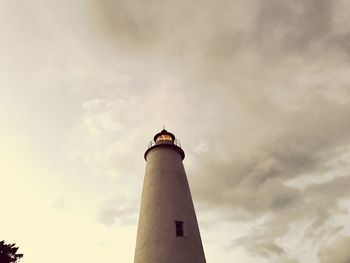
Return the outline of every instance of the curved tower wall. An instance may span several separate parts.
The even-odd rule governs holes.
[[[147,150],[145,156],[147,162],[141,201],[141,205],[138,228],[134,263],[206,263],[199,230],[194,208],[189,187],[182,160],[181,149],[174,145],[167,145],[168,143],[154,146]],[[175,222],[183,222],[183,236],[178,236]]]

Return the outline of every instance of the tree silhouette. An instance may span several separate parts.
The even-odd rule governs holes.
[[[5,243],[4,239],[3,241],[0,241],[0,263],[17,263],[23,256],[23,254],[21,254],[17,253],[18,249],[18,247],[15,247],[15,243],[13,244],[5,244]]]

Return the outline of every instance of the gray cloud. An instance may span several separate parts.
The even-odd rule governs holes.
[[[206,180],[196,184],[200,188],[202,198],[217,201],[240,204],[241,208],[250,209],[254,213],[262,212],[265,208],[275,209],[282,208],[296,201],[300,191],[283,183],[290,179],[314,171],[321,173],[327,169],[325,163],[340,151],[345,151],[350,139],[349,134],[350,126],[347,121],[347,117],[350,112],[350,107],[320,97],[320,100],[315,99],[314,104],[298,112],[290,112],[280,119],[272,120],[276,125],[283,125],[282,131],[276,135],[271,134],[255,144],[256,147],[253,152],[245,152],[245,149],[235,149],[235,138],[229,138],[224,130],[218,137],[226,141],[226,147],[222,150],[227,151],[226,160],[216,159],[215,153],[209,152],[205,155],[200,156],[202,170],[198,171]],[[211,191],[212,185],[217,185],[213,189],[222,189],[222,191]],[[276,199],[272,199],[275,194]]]
[[[91,1],[94,8],[92,13],[96,22],[96,28],[106,37],[114,41],[118,47],[140,53],[147,52],[171,55],[173,59],[196,61],[201,63],[210,62],[231,64],[233,59],[242,51],[247,50],[254,52],[258,51],[260,56],[266,56],[269,60],[277,58],[282,59],[288,55],[299,56],[307,51],[311,54],[322,52],[323,48],[335,48],[328,44],[334,42],[336,48],[343,47],[347,51],[347,46],[344,40],[345,34],[339,34],[335,29],[334,18],[339,10],[335,8],[340,4],[329,0],[315,1],[317,0],[295,1],[290,3],[273,0],[265,1],[227,1],[223,0],[214,2],[210,1],[174,1],[152,1],[144,2],[136,0],[130,1]]]
[[[348,237],[340,237],[328,246],[326,248],[326,246],[322,248],[319,254],[319,258],[321,263],[346,263],[350,261],[350,252],[349,248],[350,244],[350,238]]]
[[[275,125],[282,124],[285,128],[276,136],[271,135],[256,143],[256,150],[246,152],[244,148],[234,149],[235,141],[230,142],[225,132],[217,137],[228,141],[219,143],[226,153],[224,159],[216,158],[216,152],[209,152],[198,156],[196,160],[200,161],[197,169],[191,172],[201,175],[192,183],[195,196],[213,207],[221,206],[237,220],[253,220],[264,215],[269,215],[270,219],[262,226],[259,233],[254,233],[248,236],[242,244],[239,240],[233,244],[249,247],[252,252],[268,257],[272,254],[285,254],[284,250],[276,244],[275,240],[287,234],[290,224],[297,222],[309,225],[305,233],[305,238],[317,239],[334,235],[324,229],[328,221],[336,215],[343,213],[338,205],[338,201],[349,197],[348,190],[350,179],[348,173],[324,183],[311,184],[303,190],[287,184],[292,178],[301,178],[308,174],[314,174],[317,178],[338,167],[334,167],[329,161],[347,151],[350,140],[349,134],[350,128],[347,119],[350,109],[348,104],[342,105],[328,99],[320,98],[320,102],[315,99],[313,106],[309,104],[300,112],[289,112],[284,119],[276,120]]]
[[[340,31],[336,22],[339,12],[349,13],[339,9],[334,1],[326,0],[319,1],[315,0],[284,2],[275,0],[261,1],[179,1],[92,1],[97,32],[116,45],[116,49],[161,60],[166,66],[181,68],[174,72],[186,80],[169,92],[181,101],[181,118],[174,113],[170,116],[187,129],[178,130],[192,138],[183,140],[190,159],[188,172],[197,176],[190,178],[195,198],[211,208],[220,207],[235,220],[250,220],[268,215],[269,219],[264,224],[260,233],[254,233],[233,242],[243,246],[260,255],[267,257],[274,255],[284,259],[294,261],[288,257],[288,251],[275,240],[286,235],[291,224],[298,223],[309,226],[304,230],[305,238],[313,240],[336,235],[337,231],[328,227],[327,222],[342,212],[337,202],[348,196],[347,189],[350,180],[345,168],[349,163],[333,164],[331,160],[338,159],[349,151],[350,137],[350,125],[348,119],[350,112],[347,74],[348,62],[344,54],[350,53],[347,41],[350,30],[345,29]],[[343,176],[324,180],[325,175],[335,171]],[[301,181],[302,188],[289,183],[294,180]],[[307,183],[307,176],[312,176],[317,182]]]
[[[268,1],[261,2],[260,9],[257,20],[257,34],[262,41],[266,44],[276,46],[276,43],[285,53],[287,50],[300,52],[300,49],[309,48],[328,37],[331,31],[333,11],[333,2],[328,0],[317,1],[313,0],[303,1],[295,1],[292,3],[281,2],[281,1],[270,0]]]

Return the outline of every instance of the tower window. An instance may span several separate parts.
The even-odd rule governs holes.
[[[179,237],[180,237],[184,236],[183,221],[175,221],[176,232],[176,236]]]

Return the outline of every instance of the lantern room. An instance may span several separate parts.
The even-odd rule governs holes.
[[[171,133],[164,129],[163,130],[155,135],[153,139],[149,144],[144,156],[146,161],[146,159],[147,153],[151,150],[158,147],[169,147],[175,149],[180,155],[183,160],[185,156],[183,149],[182,151],[181,146],[181,145],[179,141],[175,138],[175,135]]]
[[[164,128],[161,132],[157,133],[154,137],[154,141],[157,145],[157,143],[166,142],[170,142],[174,143],[175,139],[175,136],[171,133],[167,131]]]

